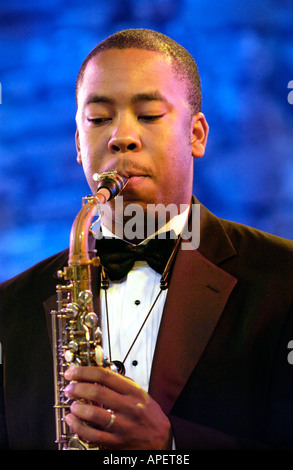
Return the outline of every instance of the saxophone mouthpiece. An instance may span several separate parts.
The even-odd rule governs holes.
[[[108,199],[109,200],[116,197],[120,193],[127,183],[129,178],[120,174],[116,171],[107,171],[109,172],[104,172],[100,174],[96,172],[93,176],[93,180],[98,182],[97,189],[97,194],[100,190],[105,189],[109,191],[110,195]]]

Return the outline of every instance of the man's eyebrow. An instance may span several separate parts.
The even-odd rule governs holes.
[[[153,91],[149,92],[139,93],[132,97],[132,103],[135,103],[143,101],[156,101],[167,102],[167,99],[158,91]]]
[[[102,95],[94,94],[92,94],[88,96],[86,100],[86,106],[87,106],[92,103],[101,103],[110,104],[114,104],[114,100],[109,97]]]
[[[148,101],[146,102],[153,101],[158,101],[167,103],[168,102],[166,98],[158,91],[152,91],[150,92],[146,92],[134,94],[130,101],[134,104],[139,102]],[[96,94],[92,94],[87,97],[85,105],[87,106],[93,103],[103,103],[112,105],[115,104],[115,100],[107,96],[103,95]]]

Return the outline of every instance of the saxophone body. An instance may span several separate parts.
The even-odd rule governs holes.
[[[127,178],[113,171],[97,175],[98,187],[95,195],[83,198],[82,207],[76,217],[71,230],[68,266],[64,270],[57,273],[59,278],[64,278],[67,283],[56,286],[57,298],[57,309],[51,312],[52,326],[55,405],[56,442],[59,450],[98,450],[98,447],[91,447],[70,431],[65,421],[65,417],[70,407],[70,402],[65,396],[64,392],[67,382],[64,377],[64,373],[67,368],[73,366],[93,366],[108,367],[112,366],[104,355],[102,344],[102,333],[98,323],[98,318],[94,310],[91,282],[91,265],[98,266],[100,262],[98,257],[90,258],[88,247],[88,235],[93,218],[101,213],[100,206],[118,195],[127,182]]]

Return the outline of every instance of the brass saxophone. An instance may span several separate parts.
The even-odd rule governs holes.
[[[80,440],[78,436],[71,432],[65,421],[65,417],[70,407],[70,401],[65,397],[64,390],[67,384],[64,375],[65,370],[72,365],[77,366],[85,365],[106,367],[111,366],[104,354],[102,346],[102,333],[98,323],[98,317],[94,311],[90,266],[99,264],[99,257],[90,258],[88,246],[88,236],[91,224],[94,217],[101,214],[100,206],[118,195],[126,184],[128,179],[114,171],[100,174],[97,179],[98,183],[96,195],[83,197],[82,206],[73,223],[70,235],[70,242],[68,266],[64,270],[57,273],[58,277],[66,279],[66,285],[57,285],[57,310],[51,311],[52,325],[55,402],[56,441],[59,450],[94,450],[88,444]]]

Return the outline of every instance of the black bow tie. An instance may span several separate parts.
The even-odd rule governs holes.
[[[147,244],[141,245],[131,245],[124,241],[119,239],[102,238],[96,242],[97,250],[102,264],[111,280],[119,280],[125,277],[132,268],[136,261],[146,261],[151,268],[162,274],[170,256],[176,240],[170,237],[166,239],[151,239]]]

